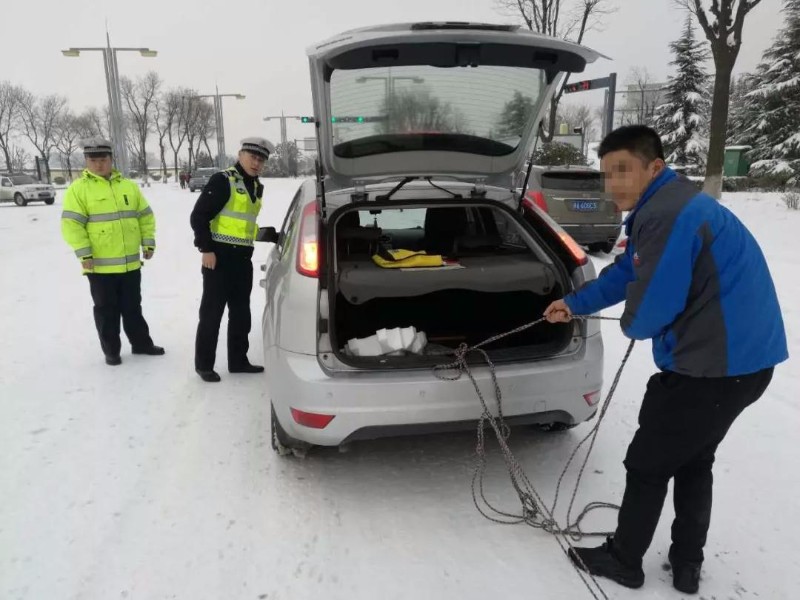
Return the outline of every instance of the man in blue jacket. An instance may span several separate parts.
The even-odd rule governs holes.
[[[712,467],[716,451],[736,417],[764,393],[771,380],[774,366],[788,359],[785,332],[775,288],[764,257],[754,237],[731,212],[666,166],[658,133],[642,125],[615,129],[598,148],[607,189],[620,211],[631,211],[625,223],[628,240],[626,252],[589,284],[549,306],[544,315],[551,322],[568,322],[573,315],[588,315],[625,301],[621,327],[627,337],[639,340],[652,339],[654,360],[661,371],[650,378],[639,415],[639,426],[625,456],[626,486],[615,535],[599,548],[576,548],[569,553],[573,561],[593,574],[610,578],[623,585],[638,589],[644,582],[642,559],[653,538],[670,481],[673,477],[675,517],[669,554],[674,587],[683,593],[697,593],[712,504]]]

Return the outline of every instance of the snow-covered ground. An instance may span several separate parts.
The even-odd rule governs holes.
[[[391,599],[590,598],[554,541],[540,530],[491,524],[474,511],[469,489],[474,441],[472,433],[361,443],[344,455],[329,449],[300,460],[278,458],[269,447],[269,412],[263,377],[223,375],[222,385],[203,384],[193,372],[193,344],[201,285],[199,256],[193,248],[188,219],[195,195],[166,184],[144,189],[158,217],[158,251],[144,271],[144,310],[156,342],[168,349],[165,358],[123,356],[122,367],[105,367],[96,339],[88,287],[59,233],[60,195],[55,206],[0,206],[0,598],[4,600],[218,599]],[[702,598],[795,598],[800,587],[799,523],[794,511],[800,492],[797,442],[800,423],[800,377],[796,362],[781,366],[766,396],[742,415],[719,452],[716,467],[715,507],[701,591]],[[800,214],[787,211],[777,195],[736,194],[724,200],[757,235],[770,262],[784,308],[792,355],[800,354],[800,280],[796,256]],[[648,344],[637,346],[600,435],[578,501],[619,501],[624,486],[623,458],[647,378],[654,371]],[[515,432],[510,443],[542,493],[549,499],[564,461],[589,425],[566,434]],[[646,563],[647,587],[634,593],[606,581],[603,586],[612,598],[677,599],[664,564],[672,510],[668,504]],[[266,209],[260,223],[278,225],[299,181],[268,180]],[[607,350],[606,381],[610,382],[627,343],[613,324],[603,324]],[[512,510],[518,508],[503,471],[495,468],[487,479],[491,497]],[[264,302],[257,284],[253,293],[254,329],[250,359],[260,363],[259,317]],[[587,529],[613,528],[614,515],[591,516]]]

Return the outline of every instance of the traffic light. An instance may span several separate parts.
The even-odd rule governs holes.
[[[315,121],[314,117],[310,116],[302,116],[300,119],[302,123],[306,124],[310,123],[314,123]]]
[[[586,80],[584,81],[570,83],[565,86],[565,93],[573,93],[583,91],[587,91],[592,89],[592,80]]]

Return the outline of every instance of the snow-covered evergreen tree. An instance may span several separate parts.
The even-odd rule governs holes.
[[[751,125],[738,140],[754,146],[750,156],[757,162],[753,165],[757,170],[777,172],[793,170],[800,173],[800,0],[785,0],[783,12],[785,25],[779,32],[773,44],[764,54],[755,74],[755,89],[747,95],[748,100],[745,117]]]
[[[670,44],[670,48],[674,55],[674,59],[670,64],[676,68],[675,74],[669,78],[665,103],[658,108],[656,126],[662,138],[667,156],[667,162],[697,168],[704,165],[707,148],[706,134],[708,126],[710,103],[708,80],[704,65],[709,56],[707,41],[696,37],[692,18],[688,15],[683,33],[678,40]]]
[[[744,73],[733,82],[730,97],[728,134],[727,145],[753,145],[754,141],[753,126],[755,116],[761,101],[750,94],[757,88],[759,80],[757,76],[752,73]]]

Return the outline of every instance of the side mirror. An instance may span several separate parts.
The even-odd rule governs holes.
[[[256,239],[256,241],[260,242],[273,243],[277,243],[280,237],[278,233],[274,227],[263,227],[259,229]]]

